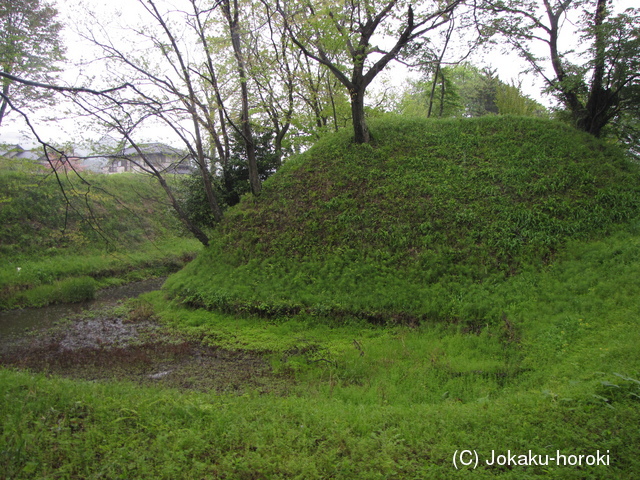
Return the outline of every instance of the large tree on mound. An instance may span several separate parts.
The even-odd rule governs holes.
[[[439,2],[422,2],[414,6],[398,0],[370,1],[329,2],[310,0],[284,2],[277,7],[285,20],[288,32],[294,42],[306,56],[327,67],[350,93],[352,118],[356,143],[369,143],[370,137],[364,114],[364,99],[366,90],[376,76],[410,44],[427,33],[448,23],[450,16],[464,0],[450,0]]]
[[[569,112],[576,127],[599,138],[607,125],[618,122],[627,112],[638,112],[640,95],[640,9],[628,9],[623,13],[613,15],[606,0],[488,0],[485,4],[495,19],[495,26],[506,38],[511,48],[518,52],[531,66],[532,71],[544,79],[549,89]],[[543,56],[537,54],[537,46],[543,46],[548,54]]]

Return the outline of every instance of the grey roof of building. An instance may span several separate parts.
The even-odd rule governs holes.
[[[185,154],[181,150],[161,143],[152,143],[146,144],[139,145],[140,150],[146,154],[154,154],[159,153],[163,154],[180,156]],[[132,146],[127,148],[123,150],[123,155],[137,155],[138,153],[136,149]]]
[[[0,148],[0,156],[3,156],[7,158],[20,159],[37,160],[42,157],[42,153],[38,149],[32,150],[26,150],[19,145],[6,145]]]

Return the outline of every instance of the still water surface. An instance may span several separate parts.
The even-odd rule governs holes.
[[[95,300],[81,303],[52,305],[41,308],[32,308],[4,311],[0,311],[0,338],[14,337],[22,334],[27,330],[46,328],[53,326],[55,322],[72,315],[91,308],[113,305],[119,300],[136,297],[140,294],[160,289],[166,278],[156,278],[101,290],[97,292]]]

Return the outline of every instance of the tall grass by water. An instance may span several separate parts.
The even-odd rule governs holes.
[[[469,333],[455,325],[408,327],[382,327],[369,324],[320,324],[302,319],[235,319],[203,310],[189,311],[168,305],[160,294],[148,295],[166,322],[208,342],[226,347],[270,352],[275,370],[292,378],[288,395],[264,393],[219,394],[145,388],[129,384],[79,382],[24,372],[0,370],[0,409],[4,419],[0,437],[2,463],[7,478],[91,478],[270,478],[341,479],[503,478],[632,479],[640,470],[635,449],[640,437],[637,426],[640,419],[640,360],[637,354],[640,283],[638,279],[640,235],[627,231],[597,242],[575,242],[542,272],[522,272],[498,287],[491,298],[509,305],[505,324]],[[610,465],[490,466],[483,462],[475,471],[454,469],[452,461],[455,450],[474,449],[486,460],[492,452],[583,455],[608,452]]]

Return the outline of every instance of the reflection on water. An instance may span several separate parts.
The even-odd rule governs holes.
[[[52,305],[41,308],[33,308],[5,311],[0,311],[0,337],[4,338],[19,335],[27,330],[51,327],[56,322],[64,318],[90,308],[114,304],[119,300],[135,297],[143,293],[159,289],[166,278],[157,278],[106,289],[97,292],[96,299],[92,301],[73,304],[66,304]]]

